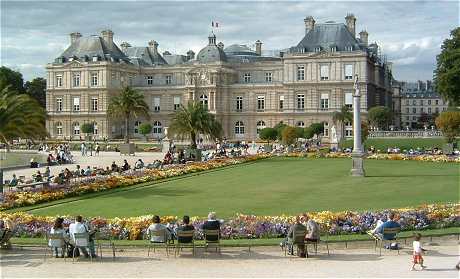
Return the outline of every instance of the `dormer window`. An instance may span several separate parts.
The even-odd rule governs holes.
[[[97,56],[93,56],[92,59],[93,62],[97,62],[99,59],[100,58],[96,55]]]
[[[330,49],[331,52],[336,52],[337,48],[336,46],[332,46]]]
[[[321,51],[321,47],[317,46],[319,47],[315,47],[315,52],[320,52]]]
[[[353,46],[347,46],[346,49],[348,51],[353,51]]]

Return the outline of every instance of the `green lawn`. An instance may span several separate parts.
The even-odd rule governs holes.
[[[437,147],[441,150],[446,143],[445,138],[371,138],[367,139],[364,146],[366,150],[373,146],[374,146],[376,150],[380,150],[385,153],[389,147],[393,148],[396,147],[400,148],[402,152],[402,150],[406,150],[420,148],[424,149]],[[341,146],[345,148],[348,147],[353,148],[353,140],[346,140]],[[457,142],[460,147],[460,139]]]
[[[29,152],[15,152],[11,151],[11,152],[0,151],[0,168],[3,168],[17,166],[29,165],[30,163],[30,159],[33,158],[37,162],[41,163],[46,163],[46,156],[42,154]]]
[[[39,215],[80,214],[87,216],[101,216],[110,217],[135,216],[149,214],[206,216],[209,210],[216,211],[219,217],[228,217],[238,213],[262,215],[296,214],[301,212],[327,210],[335,211],[344,210],[358,210],[394,208],[431,203],[459,201],[459,165],[409,161],[386,161],[366,160],[365,165],[367,177],[357,178],[349,176],[351,161],[347,159],[272,158],[253,163],[201,174],[144,186],[80,197],[65,203],[34,209],[28,212]]]

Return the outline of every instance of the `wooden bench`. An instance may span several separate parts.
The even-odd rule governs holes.
[[[40,182],[36,182],[25,184],[19,184],[12,187],[16,187],[17,189],[21,189],[21,190],[25,188],[30,187],[34,189],[36,188],[36,186],[42,185],[43,187],[48,186],[49,186],[49,182],[47,181],[44,181]]]

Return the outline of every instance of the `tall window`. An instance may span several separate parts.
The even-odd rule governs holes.
[[[439,100],[435,100],[435,105],[439,105]]]
[[[243,97],[241,96],[237,96],[236,99],[236,111],[241,112],[243,109]]]
[[[423,100],[420,100],[420,106],[423,106]]]
[[[160,112],[160,97],[154,97],[153,100],[153,104],[154,112]]]
[[[424,108],[422,106],[420,109],[421,114],[422,113],[424,113]]]
[[[245,133],[244,128],[244,123],[241,121],[237,121],[235,124],[235,134],[240,135]]]
[[[437,106],[435,109],[435,113],[439,113],[439,108]]]
[[[345,105],[350,109],[352,109],[353,105],[353,93],[347,92],[345,94]]]
[[[251,74],[249,73],[244,73],[244,82],[246,83],[250,83],[251,81]]]
[[[62,98],[56,98],[56,111],[60,112],[63,111],[63,102]]]
[[[432,101],[431,103],[431,99],[429,100],[428,101],[428,105],[431,105]]]
[[[284,96],[279,96],[279,110],[281,110],[281,112],[284,108]]]
[[[323,129],[324,133],[323,131],[325,137],[328,137],[329,135],[329,123],[327,122],[323,122]]]
[[[174,100],[174,109],[175,111],[179,109],[180,107],[180,98],[179,96],[175,96],[173,102]]]
[[[320,104],[320,108],[321,110],[325,110],[329,109],[329,94],[325,93],[322,93],[321,95]]]
[[[345,136],[347,137],[351,137],[353,136],[352,132],[353,128],[352,130],[352,126],[351,122],[345,122]]]
[[[165,84],[168,85],[172,84],[172,75],[166,75],[165,78]]]
[[[297,79],[298,81],[305,80],[305,66],[297,66]]]
[[[408,105],[409,105],[409,100],[406,100],[405,104]]]
[[[98,135],[98,126],[96,122],[93,122],[93,133],[94,135]]]
[[[91,73],[91,86],[97,86],[98,84],[98,73]]]
[[[153,76],[147,76],[147,84],[149,85],[153,85]]]
[[[324,81],[325,80],[329,80],[329,66],[327,65],[321,65],[320,68],[320,80]]]
[[[263,111],[265,108],[265,97],[263,96],[257,96],[257,110],[259,111]]]
[[[432,112],[432,108],[430,107],[428,107],[428,113],[431,114]]]
[[[62,87],[63,83],[62,74],[58,74],[57,76],[56,74],[56,87]]]
[[[91,100],[91,110],[94,111],[98,111],[98,98],[96,97],[92,97]]]
[[[417,105],[416,100],[413,100],[413,105],[416,106]]]
[[[353,65],[349,64],[348,64],[346,65],[345,66],[345,80],[352,80],[353,78]]]
[[[73,134],[76,135],[80,135],[80,124],[78,122],[74,122],[73,125]]]
[[[153,124],[153,134],[162,134],[162,126],[161,122],[157,121],[154,121]]]
[[[297,94],[297,109],[302,110],[305,108],[305,95],[303,94]]]
[[[265,81],[268,82],[272,82],[272,72],[265,72]]]
[[[74,97],[73,100],[73,110],[76,111],[80,111],[80,97]]]
[[[297,121],[296,126],[302,128],[306,127],[305,126],[305,125],[304,121]]]
[[[58,135],[62,135],[63,128],[62,126],[62,122],[57,122],[56,125],[56,134]]]
[[[139,132],[139,127],[141,124],[141,122],[139,121],[135,121],[134,126],[134,133],[138,134]]]
[[[204,94],[200,96],[200,103],[206,108],[208,108],[208,96]]]
[[[80,73],[74,73],[73,76],[73,87],[79,87],[80,85]]]
[[[410,112],[410,110],[408,106],[406,109],[406,113],[409,114]]]
[[[256,131],[258,135],[262,129],[266,128],[266,125],[264,121],[261,120],[257,122],[256,127]]]
[[[416,108],[413,108],[413,113],[416,113]]]

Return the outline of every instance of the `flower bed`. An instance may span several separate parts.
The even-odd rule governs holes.
[[[422,155],[408,155],[399,153],[401,154],[375,154],[367,155],[366,159],[385,160],[409,160],[416,161],[437,162],[441,162],[460,163],[460,156],[435,155],[430,155],[426,154]],[[316,158],[351,158],[351,153],[333,152],[298,152],[294,153],[288,153],[283,156],[290,157]]]
[[[150,170],[148,169],[134,175],[119,175],[106,177],[97,181],[81,183],[68,188],[52,189],[46,189],[35,192],[7,192],[4,196],[3,202],[0,206],[0,210],[32,205],[79,195],[135,185],[141,183],[154,181],[172,177],[177,177],[182,175],[204,171],[247,162],[266,158],[270,155],[261,154],[237,158],[218,159],[205,162],[199,162],[174,166],[167,169],[154,169]]]
[[[296,216],[264,216],[236,215],[235,217],[224,221],[222,225],[222,239],[248,238],[269,238],[284,237],[290,225],[294,223]],[[413,208],[404,208],[391,210],[396,213],[403,230],[419,230],[437,228],[456,227],[460,226],[460,218],[459,214],[460,204],[445,204],[425,205]],[[349,211],[337,212],[324,211],[307,213],[310,217],[316,221],[331,234],[335,235],[344,234],[361,234],[375,227],[377,220],[381,218],[385,219],[390,210],[356,212]],[[126,239],[134,240],[145,238],[145,231],[151,223],[152,215],[136,217],[107,219],[99,217],[92,219],[91,224],[100,231],[103,238]],[[15,213],[8,213],[0,212],[0,218],[8,218],[16,224],[15,235],[21,237],[43,237],[45,233],[49,231],[56,217],[40,217],[21,212]],[[170,224],[174,228],[177,224],[178,216],[163,216],[161,222]],[[206,218],[192,217],[191,221],[195,228],[199,228]],[[73,217],[65,216],[65,227],[73,221]],[[198,238],[203,238],[199,231]]]

